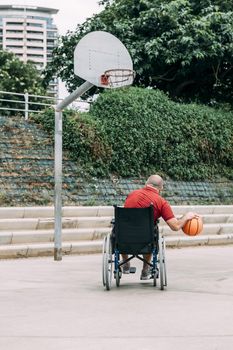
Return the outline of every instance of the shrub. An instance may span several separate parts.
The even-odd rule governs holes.
[[[120,175],[125,176],[139,175],[153,171],[162,172],[175,179],[184,179],[189,180],[209,178],[219,175],[233,178],[233,113],[214,109],[209,107],[192,104],[180,104],[173,102],[163,93],[157,90],[134,88],[106,91],[101,94],[90,110],[90,114],[96,119],[101,121],[101,127],[108,138],[108,141],[112,148],[112,159],[110,165],[110,171],[115,172]]]
[[[158,172],[174,179],[187,180],[213,179],[219,176],[233,179],[233,113],[222,110],[194,104],[181,104],[173,102],[162,91],[130,87],[123,89],[107,90],[101,94],[92,106],[89,113],[79,114],[69,111],[64,112],[63,123],[63,142],[64,148],[69,149],[73,159],[78,159],[88,173],[99,176],[113,173],[119,176],[146,176],[153,172]],[[53,135],[54,123],[54,112],[49,111],[34,118],[47,128]]]
[[[90,173],[94,173],[97,175],[104,175],[108,171],[109,161],[111,158],[111,147],[109,147],[105,136],[102,132],[99,124],[101,123],[92,119],[87,113],[83,114],[78,114],[71,110],[65,110],[63,113],[63,145],[64,149],[68,150],[73,160],[78,160],[82,166],[85,166]],[[33,120],[43,126],[54,140],[54,110],[48,110],[43,113],[32,116]]]

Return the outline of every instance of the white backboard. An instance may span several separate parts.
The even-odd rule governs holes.
[[[81,78],[99,87],[110,88],[131,85],[134,77],[133,72],[133,65],[132,60],[128,51],[121,41],[111,34],[103,31],[95,31],[89,33],[82,38],[77,45],[74,52],[74,73]],[[108,74],[113,75],[112,79],[115,84],[109,84],[103,79],[107,76],[103,76],[107,70],[114,70]]]

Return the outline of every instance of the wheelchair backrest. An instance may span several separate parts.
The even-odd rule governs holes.
[[[121,253],[134,254],[147,253],[151,252],[154,242],[154,223],[153,206],[145,208],[126,208],[122,207],[114,206],[115,214],[115,225],[114,229],[115,237],[115,242],[117,247]]]

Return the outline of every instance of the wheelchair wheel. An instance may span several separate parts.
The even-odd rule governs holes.
[[[163,290],[164,290],[165,282],[164,284],[165,279],[165,275],[164,270],[165,272],[164,263],[164,257],[163,252],[164,254],[163,243],[163,238],[161,237],[159,237],[159,268],[160,284],[160,289]]]
[[[110,234],[108,234],[104,241],[103,252],[103,285],[105,286],[106,290],[110,290],[111,289],[112,273],[112,265],[113,267],[112,258],[112,250]]]
[[[163,259],[164,275],[164,286],[167,286],[167,279],[166,264],[166,260],[165,253],[166,247],[166,243],[163,237],[162,241],[162,245]]]
[[[106,286],[105,271],[105,263],[106,247],[107,237],[105,237],[103,242],[102,255],[102,280],[104,288]]]

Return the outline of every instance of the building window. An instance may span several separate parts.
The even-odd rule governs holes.
[[[42,28],[43,26],[43,24],[39,23],[34,23],[30,22],[30,24],[28,21],[27,26],[38,27]]]
[[[55,32],[51,32],[47,31],[47,37],[50,38],[56,38],[56,33]]]
[[[52,46],[54,46],[54,40],[47,40],[47,45]]]
[[[36,58],[44,58],[44,56],[40,54],[27,54],[27,57]]]
[[[22,38],[16,38],[6,37],[6,41],[21,41],[24,39]]]
[[[37,39],[31,38],[27,38],[27,41],[31,42],[32,44],[32,42],[39,43],[43,43],[44,42],[43,39]]]
[[[9,26],[22,26],[23,24],[23,22],[6,22],[6,25]]]
[[[27,30],[28,35],[29,34],[38,35],[42,35],[45,33],[40,31]]]
[[[9,49],[22,49],[23,47],[24,46],[16,45],[6,45],[6,48]]]
[[[6,30],[7,35],[8,34],[12,34],[23,33],[23,30]]]
[[[43,47],[27,46],[27,49],[32,50],[43,50]]]

